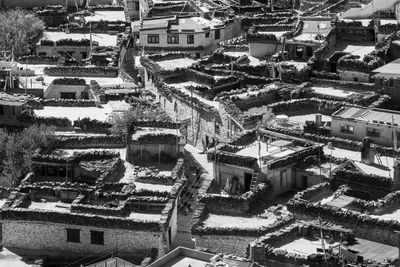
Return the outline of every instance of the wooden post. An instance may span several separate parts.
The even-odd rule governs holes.
[[[161,149],[161,144],[159,144],[158,147],[158,163],[160,163]]]

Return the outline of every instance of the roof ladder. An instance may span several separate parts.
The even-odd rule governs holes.
[[[252,190],[257,186],[258,182],[258,172],[254,172],[252,175],[252,178],[250,186],[250,190]]]

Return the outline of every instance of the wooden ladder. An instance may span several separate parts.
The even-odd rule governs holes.
[[[250,190],[252,190],[257,186],[258,180],[258,174],[259,173],[255,172],[252,174],[252,178],[250,186]]]
[[[380,155],[378,153],[374,156],[376,156],[377,162],[380,164],[378,165],[383,165]]]

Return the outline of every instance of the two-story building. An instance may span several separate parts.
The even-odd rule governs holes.
[[[177,51],[181,50],[194,51],[199,54],[206,53],[215,49],[218,43],[225,40],[225,24],[223,21],[216,19],[210,20],[202,17],[190,16],[169,16],[165,17],[151,18],[140,21],[136,21],[132,23],[132,31],[137,45],[141,47],[146,51],[152,50],[161,51],[169,51],[173,50]]]

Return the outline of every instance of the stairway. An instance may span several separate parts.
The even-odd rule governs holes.
[[[259,173],[255,172],[252,174],[252,178],[250,186],[250,190],[252,190],[257,186],[258,182],[258,174]]]

